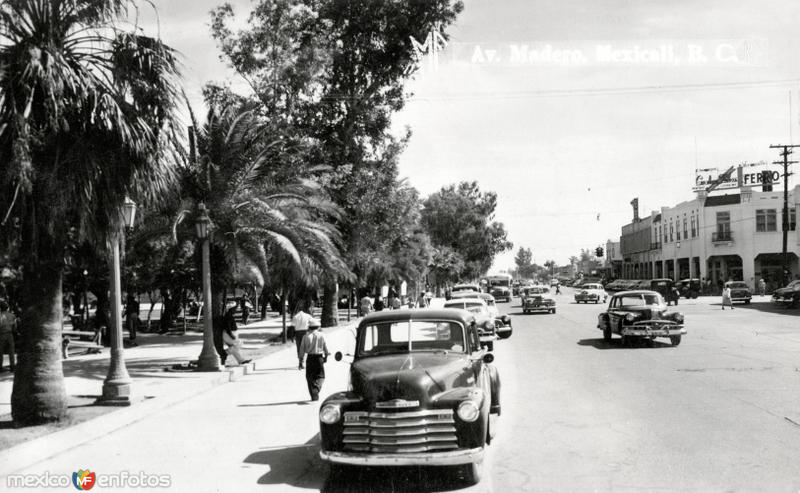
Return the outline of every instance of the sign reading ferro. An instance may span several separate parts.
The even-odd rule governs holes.
[[[764,171],[770,172],[771,184],[776,185],[780,183],[781,176],[781,172],[775,169],[769,169],[770,164],[764,161],[749,163],[745,162],[737,165],[736,173],[724,180],[715,187],[714,190],[726,190],[747,187],[761,186],[763,183]],[[696,169],[695,183],[692,190],[696,192],[705,190],[718,179],[721,173],[720,168],[715,168]]]

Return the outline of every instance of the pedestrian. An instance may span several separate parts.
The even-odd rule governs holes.
[[[242,342],[238,335],[238,328],[235,319],[234,313],[237,308],[233,307],[228,310],[226,318],[227,322],[222,334],[224,343],[227,345],[227,353],[233,355],[238,364],[245,364],[250,362],[250,359],[245,359],[241,352],[242,346]]]
[[[427,301],[425,296],[425,292],[423,291],[424,292],[420,292],[417,301],[417,307],[420,308],[425,308],[429,305],[427,305]]]
[[[240,300],[240,305],[242,313],[242,324],[247,325],[249,317],[250,309],[249,307],[250,303],[249,297],[245,293]]]
[[[731,294],[731,290],[730,286],[726,284],[722,292],[722,308],[724,311],[725,306],[729,306],[733,310],[734,308],[732,304]]]
[[[365,296],[361,298],[359,308],[361,316],[365,316],[369,314],[372,310],[372,300],[369,296]]]
[[[555,283],[556,293],[554,294],[561,294],[560,288],[560,284],[558,282],[556,285]]]
[[[9,367],[12,372],[15,371],[15,356],[14,333],[16,329],[16,318],[14,314],[9,311],[9,303],[5,300],[0,300],[0,372],[4,371],[3,368],[4,355],[8,353],[9,359]]]
[[[392,308],[393,310],[397,310],[401,308],[402,304],[402,300],[399,296],[394,298],[392,304]]]
[[[376,312],[381,311],[384,309],[384,304],[382,299],[381,296],[376,296],[374,304],[374,309]]]
[[[314,319],[312,315],[304,311],[304,306],[303,302],[299,302],[297,306],[295,314],[292,319],[291,324],[294,334],[294,340],[296,344],[298,361],[298,369],[303,369],[303,354],[301,351],[301,345],[303,340],[309,329],[310,324],[315,321],[318,326],[319,322]]]
[[[759,280],[758,285],[759,294],[762,296],[766,295],[766,283],[762,276]]]
[[[133,293],[128,293],[127,299],[125,307],[126,323],[129,334],[130,346],[137,346],[136,338],[139,321],[140,304]]]
[[[309,325],[308,332],[303,339],[301,346],[302,355],[305,359],[305,363],[306,379],[309,393],[312,401],[318,401],[320,392],[325,378],[324,364],[327,360],[329,353],[324,335],[319,330],[319,324],[316,320],[312,320]]]

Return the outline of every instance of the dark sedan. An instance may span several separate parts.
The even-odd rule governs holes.
[[[610,342],[613,334],[621,335],[623,346],[628,346],[635,339],[647,339],[652,340],[658,337],[665,337],[670,339],[672,345],[676,346],[680,344],[682,335],[686,334],[683,313],[669,310],[663,298],[658,292],[646,290],[620,292],[614,295],[609,303],[608,309],[598,316],[598,328],[603,331],[603,335],[606,342]]]
[[[380,311],[362,319],[357,330],[355,356],[350,370],[351,390],[334,394],[324,401],[319,411],[321,444],[320,457],[334,466],[462,466],[470,483],[477,483],[480,479],[485,447],[491,442],[489,414],[500,414],[499,392],[500,382],[496,368],[492,365],[493,355],[482,350],[474,317],[466,311],[446,309]],[[336,359],[341,360],[341,353],[336,353]]]

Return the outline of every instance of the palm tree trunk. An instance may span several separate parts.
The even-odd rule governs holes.
[[[338,286],[334,283],[325,286],[323,292],[323,304],[321,318],[321,323],[322,327],[329,327],[338,326],[338,310],[337,306],[338,296]]]
[[[62,262],[50,260],[49,262],[31,262],[25,266],[25,277],[23,285],[23,294],[24,306],[22,317],[21,335],[18,364],[14,380],[11,401],[13,422],[18,425],[27,426],[60,420],[66,417],[68,412],[61,357],[61,340],[63,316],[62,305]],[[60,253],[59,249],[54,249],[56,255]]]

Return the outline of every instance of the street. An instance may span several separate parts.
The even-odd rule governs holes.
[[[796,460],[800,451],[800,321],[795,311],[760,310],[767,300],[756,297],[753,304],[722,311],[717,297],[679,302],[689,331],[678,348],[664,342],[623,349],[618,336],[608,345],[594,325],[603,305],[575,305],[571,289],[562,289],[556,314],[522,315],[518,298],[499,307],[513,316],[514,336],[495,345],[496,363],[502,379],[502,415],[497,421],[496,436],[487,457],[483,481],[468,489],[456,469],[416,468],[354,470],[345,476],[328,478],[328,467],[318,457],[317,403],[309,403],[304,378],[291,349],[270,356],[269,364],[235,382],[215,388],[96,440],[79,446],[23,470],[21,474],[69,474],[87,468],[99,474],[170,474],[170,491],[450,491],[464,489],[471,491],[799,491],[800,475]],[[323,396],[347,387],[347,363],[329,359]],[[345,329],[330,333],[331,351],[345,347],[352,334]]]

